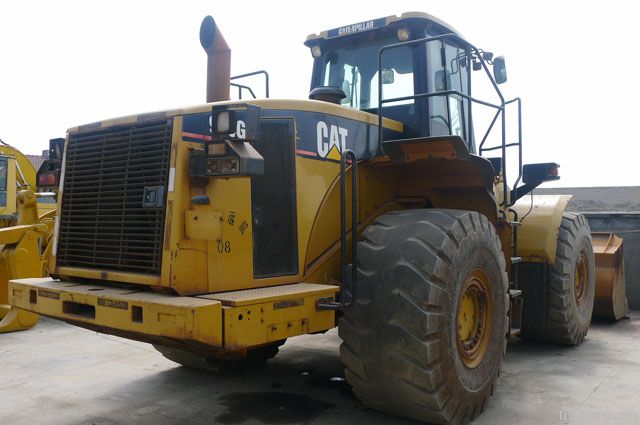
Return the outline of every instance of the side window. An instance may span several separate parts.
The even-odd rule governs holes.
[[[466,51],[455,46],[445,43],[446,73],[447,75],[448,89],[467,94],[468,84],[467,85],[468,72],[466,58]],[[451,134],[459,136],[466,140],[466,134],[467,126],[465,125],[466,119],[465,106],[468,102],[462,97],[455,95],[448,95],[448,101],[450,120]]]
[[[329,61],[326,68],[324,86],[335,86],[340,88],[347,95],[341,102],[342,105],[357,109],[361,108],[360,107],[361,79],[359,68],[357,67],[346,63],[342,64],[333,64]]]
[[[442,53],[443,42],[439,41],[427,42],[427,54],[429,66],[428,65],[429,72],[428,81],[429,93],[438,92],[447,90],[446,74],[443,62]],[[444,96],[433,96],[429,98],[429,109],[430,131],[430,136],[438,136],[449,135],[449,118],[447,100]]]
[[[440,41],[428,43],[429,79],[428,83],[430,92],[439,92],[453,89],[467,95],[468,73],[465,50]],[[453,134],[466,139],[467,126],[468,102],[460,96],[454,95],[431,97],[429,103],[431,136],[439,136]]]
[[[408,47],[402,47],[395,49],[387,50],[383,56],[382,77],[382,99],[390,99],[414,95],[413,51]],[[377,107],[379,99],[378,86],[378,72],[376,71],[371,80],[370,84],[371,90],[370,103],[370,107]],[[390,102],[383,105],[385,107],[400,105],[413,104],[415,99],[408,99],[395,102]]]
[[[0,158],[0,207],[6,207],[7,201],[7,190],[8,162],[7,158]]]

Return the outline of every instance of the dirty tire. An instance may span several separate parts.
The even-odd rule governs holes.
[[[524,338],[533,340],[577,346],[583,342],[591,322],[595,291],[595,262],[589,225],[585,217],[581,214],[575,214],[564,212],[559,231],[555,264],[551,267],[549,275],[549,307],[546,327],[533,327],[523,323],[522,333]],[[586,260],[587,283],[583,300],[580,304],[576,295],[575,280],[578,261],[582,254]],[[528,300],[524,299],[525,308]]]
[[[276,356],[279,352],[279,348],[287,340],[282,340],[264,346],[249,350],[246,357],[238,359],[229,359],[217,358],[212,356],[199,354],[184,350],[157,345],[153,347],[158,351],[166,358],[188,368],[195,369],[219,375],[230,376],[236,375],[248,370],[257,369],[264,366],[268,360]]]
[[[358,298],[356,303],[346,309],[339,321],[339,334],[343,341],[340,350],[346,376],[355,394],[366,406],[395,415],[437,424],[465,424],[481,413],[494,389],[506,347],[508,290],[505,260],[493,225],[483,216],[474,212],[437,209],[396,211],[381,216],[363,232],[363,241],[358,243]],[[492,316],[487,351],[481,363],[472,370],[463,364],[457,348],[457,314],[461,288],[472,270],[481,269],[489,279],[492,293]]]

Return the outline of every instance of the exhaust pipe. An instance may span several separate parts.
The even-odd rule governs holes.
[[[231,51],[215,22],[211,16],[206,16],[203,20],[200,29],[200,42],[208,57],[207,64],[207,83],[206,102],[212,102],[230,100],[230,65]]]

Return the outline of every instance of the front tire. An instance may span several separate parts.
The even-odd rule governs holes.
[[[536,326],[531,323],[523,322],[522,334],[524,338],[533,340],[577,346],[583,342],[591,322],[595,292],[595,261],[590,230],[587,220],[583,215],[564,212],[559,230],[555,263],[551,268],[548,280],[549,289],[548,310],[548,316],[543,319],[547,326]],[[524,308],[527,308],[527,298],[524,302]]]
[[[339,334],[343,341],[340,349],[346,376],[358,398],[367,406],[396,415],[427,422],[443,424],[463,424],[476,417],[483,409],[494,388],[506,346],[508,295],[508,284],[504,257],[493,225],[481,214],[465,211],[431,209],[397,211],[382,216],[366,229],[358,246],[358,298],[356,303],[346,309],[339,323]]]

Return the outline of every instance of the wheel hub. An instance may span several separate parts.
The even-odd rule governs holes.
[[[588,282],[587,260],[584,252],[581,252],[577,260],[575,273],[574,280],[574,293],[576,301],[578,305],[582,305],[586,299],[587,290]]]
[[[472,369],[478,366],[485,357],[489,343],[492,326],[493,299],[489,281],[485,273],[479,269],[475,269],[466,279],[460,294],[458,302],[457,326],[457,346],[459,356],[466,367]]]

